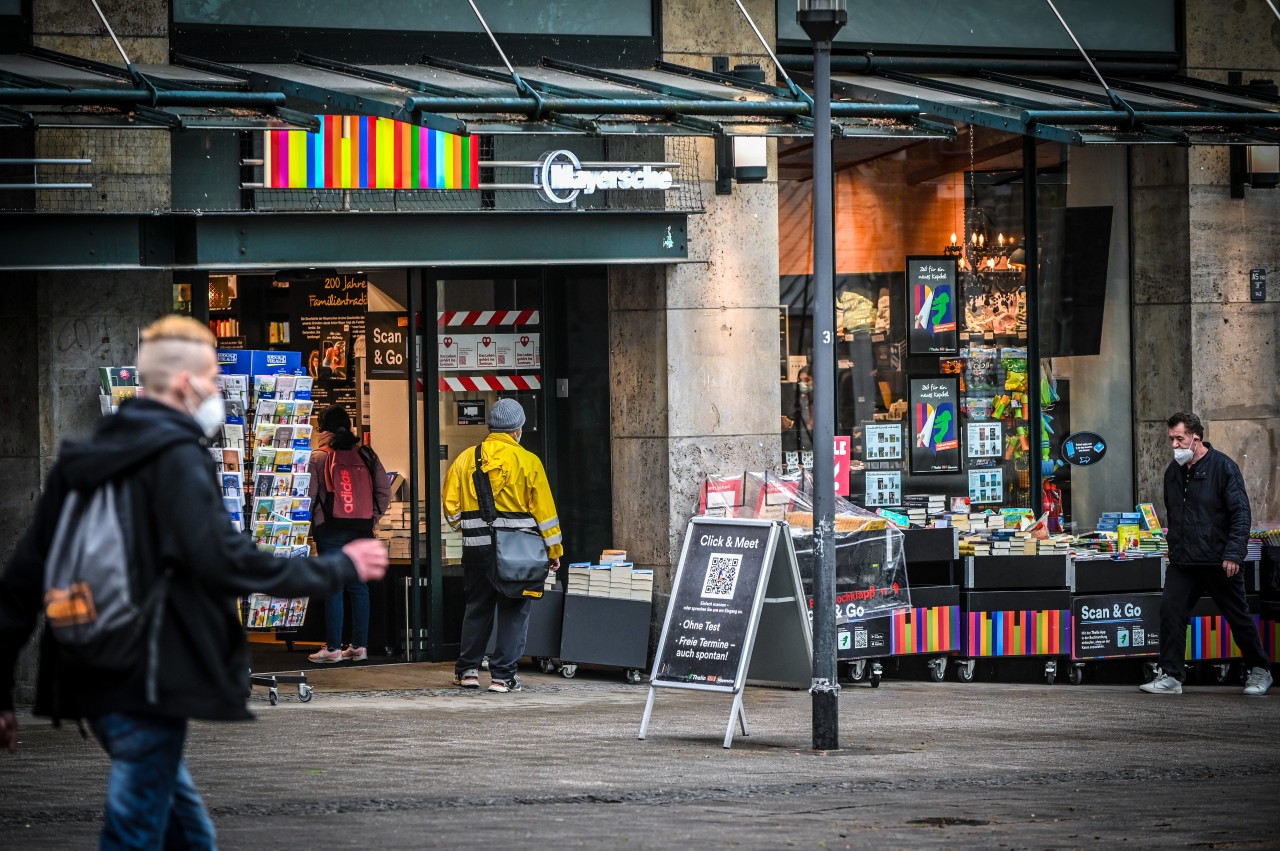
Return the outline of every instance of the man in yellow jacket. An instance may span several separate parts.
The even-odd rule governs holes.
[[[490,660],[490,692],[503,693],[522,690],[516,674],[518,660],[523,656],[528,628],[531,598],[513,599],[499,593],[488,580],[488,569],[494,556],[492,536],[481,514],[474,483],[475,452],[472,446],[457,456],[447,473],[443,489],[444,516],[451,527],[462,531],[465,605],[460,655],[455,665],[455,682],[463,688],[479,688],[479,667],[497,617],[496,649]],[[487,418],[490,434],[481,445],[481,469],[489,475],[498,517],[496,524],[509,528],[536,527],[541,532],[551,560],[551,571],[557,570],[563,550],[559,520],[541,460],[519,445],[525,420],[523,408],[515,399],[499,399],[491,408]]]

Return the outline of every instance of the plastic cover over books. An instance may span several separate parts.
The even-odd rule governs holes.
[[[835,495],[834,517],[835,535],[837,623],[911,608],[902,531],[883,517],[867,511]],[[770,473],[747,472],[731,479],[742,484],[737,504],[716,506],[709,500],[707,515],[724,509],[733,517],[783,520],[788,524],[802,582],[811,606],[813,581],[817,564],[813,543],[812,474],[803,472],[780,476]]]

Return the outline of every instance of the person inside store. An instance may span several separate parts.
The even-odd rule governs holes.
[[[45,483],[34,517],[0,579],[0,749],[15,751],[19,740],[13,701],[15,662],[45,605],[45,562],[51,549],[66,538],[57,532],[64,505],[73,491],[87,499],[108,484],[122,497],[117,514],[131,581],[146,595],[130,641],[115,645],[107,663],[72,656],[46,625],[40,642],[34,713],[58,719],[83,719],[110,758],[101,848],[215,847],[214,828],[182,756],[189,719],[246,720],[248,651],[235,600],[257,592],[289,597],[328,593],[346,584],[382,578],[387,564],[386,550],[374,542],[359,541],[319,558],[277,559],[233,528],[207,448],[225,421],[213,333],[191,317],[168,316],[142,331],[137,370],[144,396],[123,401],[117,413],[103,418],[89,439],[65,444]]]
[[[316,441],[309,465],[310,479],[309,491],[312,507],[312,530],[317,549],[321,554],[339,551],[350,541],[374,538],[374,526],[390,506],[390,483],[383,464],[371,447],[362,445],[352,429],[349,413],[340,405],[334,404],[322,410],[317,420]],[[325,603],[326,645],[307,657],[312,663],[366,662],[370,614],[369,590],[365,583],[353,582],[329,595]],[[351,598],[351,641],[344,649],[341,638],[344,621],[344,594]]]
[[[809,366],[804,366],[798,371],[790,413],[782,415],[782,426],[785,450],[811,450],[813,424],[812,405],[813,383]]]
[[[1168,530],[1169,560],[1161,602],[1160,659],[1161,676],[1139,688],[1151,694],[1180,694],[1185,676],[1185,645],[1190,612],[1202,595],[1207,593],[1221,610],[1248,669],[1244,695],[1265,695],[1273,681],[1270,664],[1248,605],[1241,565],[1245,558],[1251,523],[1250,504],[1238,464],[1205,441],[1202,420],[1192,412],[1176,412],[1166,421],[1173,458],[1164,475],[1164,493]]]
[[[479,668],[496,621],[496,644],[490,660],[490,692],[507,693],[522,690],[516,672],[526,644],[531,598],[507,598],[490,583],[489,569],[496,552],[490,531],[482,516],[473,478],[476,465],[474,446],[461,452],[448,469],[442,493],[445,519],[452,528],[462,530],[465,606],[459,658],[455,664],[455,683],[465,689],[479,689]],[[543,465],[537,457],[520,446],[526,414],[517,400],[503,397],[492,406],[486,419],[490,434],[481,444],[481,469],[488,473],[498,517],[509,528],[538,528],[547,549],[551,571],[557,570],[563,550],[559,519]]]

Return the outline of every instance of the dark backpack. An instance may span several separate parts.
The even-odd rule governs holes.
[[[364,531],[371,529],[374,519],[382,514],[376,500],[373,478],[376,470],[376,457],[369,448],[362,445],[345,449],[330,448],[324,472],[327,495],[325,505],[326,524],[334,524],[334,528],[348,528]]]
[[[62,657],[76,666],[107,671],[133,670],[146,656],[148,660],[148,698],[154,698],[154,657],[161,619],[159,608],[167,587],[167,575],[154,583],[145,595],[130,537],[133,527],[127,483],[112,480],[91,491],[68,491],[44,565],[44,606],[48,631],[60,649]]]

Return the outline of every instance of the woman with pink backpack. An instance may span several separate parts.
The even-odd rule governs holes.
[[[372,538],[374,526],[386,511],[390,502],[390,484],[383,464],[370,447],[363,445],[352,431],[350,417],[344,408],[336,404],[323,409],[318,418],[316,445],[310,460],[310,491],[312,514],[312,532],[320,554],[339,550],[348,542],[362,538]],[[356,582],[326,599],[326,646],[309,656],[311,662],[324,664],[346,661],[360,662],[367,659],[370,604],[368,587]],[[344,614],[344,592],[351,594],[352,628],[350,645],[344,650],[341,643]]]

